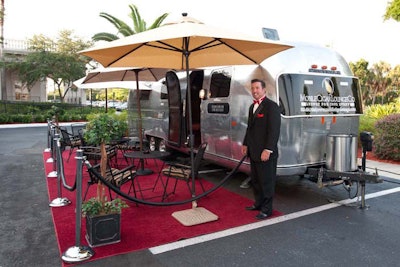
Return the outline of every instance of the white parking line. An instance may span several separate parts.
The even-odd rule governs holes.
[[[267,220],[232,228],[217,232],[183,240],[171,243],[150,248],[150,252],[154,254],[158,254],[201,243],[224,237],[233,235],[239,233],[244,232],[271,225],[291,220],[312,214],[331,209],[343,205],[347,205],[359,201],[358,197],[353,199],[346,199],[341,201],[320,206],[304,210],[281,216]],[[374,198],[394,193],[400,192],[400,187],[390,189],[381,191],[365,195],[365,198],[368,199]]]

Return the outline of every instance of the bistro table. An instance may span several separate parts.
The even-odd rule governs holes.
[[[153,171],[149,169],[144,168],[144,160],[147,159],[159,159],[161,160],[166,158],[170,156],[171,154],[170,152],[154,151],[131,151],[129,152],[123,153],[126,158],[138,159],[139,163],[136,171],[136,175],[140,176],[149,175],[153,173]],[[162,185],[163,189],[165,186],[164,182],[163,182],[160,174],[165,163],[164,161],[163,164],[161,168],[157,178],[154,184],[151,188],[141,188],[139,184],[139,190],[138,190],[141,194],[143,199],[143,195],[142,191],[151,190],[155,191],[154,190],[159,180],[161,180]]]
[[[124,153],[125,158],[139,159],[138,170],[137,168],[136,174],[139,175],[148,175],[153,173],[153,171],[149,169],[145,169],[144,166],[144,160],[147,159],[162,159],[167,157],[170,156],[170,152],[154,151],[132,151]]]

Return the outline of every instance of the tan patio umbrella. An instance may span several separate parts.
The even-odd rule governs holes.
[[[140,33],[81,51],[80,53],[92,58],[106,67],[116,67],[139,66],[155,68],[169,68],[186,71],[189,123],[189,132],[191,139],[193,135],[192,127],[191,98],[189,75],[189,69],[215,66],[234,65],[246,65],[259,64],[265,59],[292,46],[279,42],[253,37],[204,24],[190,17],[184,12],[181,21],[167,24],[158,28]],[[192,172],[194,159],[193,148],[193,139],[190,143]],[[195,182],[193,177],[192,186],[192,195],[195,195]]]
[[[107,68],[98,68],[91,71],[85,76],[78,86],[81,88],[105,88],[118,87],[131,89],[136,88],[137,92],[136,97],[137,95],[138,119],[138,126],[140,150],[141,152],[143,147],[142,124],[139,83],[139,72],[140,74],[140,80],[145,81],[157,81],[164,77],[168,69],[154,68],[143,68],[121,67],[111,67]],[[106,103],[107,106],[107,100]]]

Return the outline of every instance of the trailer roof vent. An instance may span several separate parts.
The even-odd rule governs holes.
[[[264,38],[272,40],[280,40],[278,33],[276,29],[266,28],[262,28],[262,31]]]

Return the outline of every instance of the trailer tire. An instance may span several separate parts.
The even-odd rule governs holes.
[[[154,137],[150,137],[149,140],[149,145],[150,151],[160,151],[164,152],[167,151],[166,143],[165,140],[158,138]]]
[[[154,151],[158,150],[157,147],[158,147],[158,143],[156,138],[154,137],[150,137],[149,140],[149,149],[150,151]]]
[[[158,145],[158,150],[164,152],[168,151],[167,150],[166,141],[162,139],[160,139]]]

